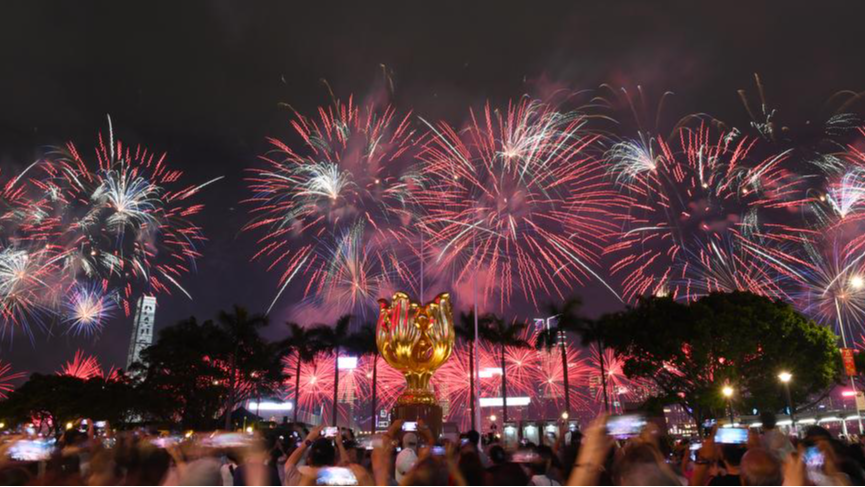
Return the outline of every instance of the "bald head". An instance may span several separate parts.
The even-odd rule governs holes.
[[[751,449],[746,452],[741,461],[741,478],[743,485],[754,486],[780,486],[783,482],[783,476],[780,462],[772,455],[764,449]]]

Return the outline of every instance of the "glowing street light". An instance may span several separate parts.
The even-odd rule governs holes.
[[[784,386],[788,410],[791,422],[791,429],[795,432],[795,420],[794,413],[790,391],[789,384],[792,378],[792,374],[787,371],[783,371],[778,374],[779,381],[780,380]]]
[[[566,421],[569,417],[569,415],[567,411],[566,411],[561,414],[562,419]]]
[[[730,422],[731,426],[734,422],[734,418],[732,402],[732,397],[734,393],[734,389],[728,384],[722,388],[722,394],[726,399],[728,404],[729,410]]]

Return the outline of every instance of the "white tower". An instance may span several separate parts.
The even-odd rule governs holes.
[[[153,328],[155,324],[155,318],[156,298],[152,296],[141,296],[137,302],[129,348],[126,367],[127,371],[134,362],[139,362],[142,350],[151,345],[153,337]]]

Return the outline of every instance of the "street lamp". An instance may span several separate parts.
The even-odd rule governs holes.
[[[732,397],[734,393],[734,389],[729,385],[725,385],[722,389],[722,395],[727,399],[729,409],[730,421],[731,427],[734,422],[734,419],[732,403]]]
[[[786,371],[782,371],[778,376],[779,380],[781,381],[784,386],[788,410],[791,422],[791,429],[795,432],[795,420],[789,385],[792,378],[792,374]]]
[[[568,420],[569,416],[568,412],[566,411],[561,414],[561,418],[566,421]]]

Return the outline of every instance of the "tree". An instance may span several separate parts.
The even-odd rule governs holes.
[[[247,399],[275,394],[287,379],[282,362],[283,349],[279,344],[266,342],[258,334],[257,328],[246,334],[232,333],[208,320],[201,324],[192,317],[160,331],[156,343],[143,351],[142,357],[145,364],[136,367],[142,371],[141,396],[142,406],[148,417],[168,423],[180,423],[183,427],[193,429],[212,429],[219,416],[230,418],[235,405]]]
[[[229,352],[229,374],[228,394],[226,399],[225,424],[225,430],[231,430],[231,414],[238,403],[238,369],[243,361],[255,360],[254,351],[262,342],[257,330],[267,325],[267,316],[260,314],[250,315],[249,311],[242,307],[235,305],[232,312],[219,311],[217,317],[218,324],[228,336]]]
[[[522,338],[523,333],[528,326],[524,323],[515,321],[509,324],[502,318],[492,314],[487,314],[481,318],[483,325],[480,332],[484,339],[492,344],[500,347],[501,356],[503,413],[503,421],[505,424],[508,420],[507,407],[507,390],[506,357],[506,350],[508,347],[515,348],[527,348],[531,345]]]
[[[338,396],[339,376],[338,361],[340,350],[346,347],[350,342],[349,328],[352,317],[351,315],[342,315],[337,321],[333,328],[326,325],[320,325],[316,328],[316,332],[323,345],[323,349],[334,356],[334,387],[333,398],[332,425],[337,425],[338,415]]]
[[[302,364],[310,364],[314,362],[316,355],[322,348],[319,338],[319,333],[309,330],[295,323],[290,322],[286,323],[292,334],[280,344],[286,353],[294,353],[296,359],[294,404],[293,417],[293,422],[297,423],[298,419],[300,390],[300,386],[301,368]]]
[[[9,397],[0,403],[0,414],[10,425],[38,420],[41,425],[49,425],[50,431],[55,435],[61,433],[66,423],[82,418],[109,421],[114,427],[122,427],[126,420],[136,409],[139,403],[134,388],[128,379],[121,374],[110,379],[95,377],[87,380],[67,375],[45,375],[36,373],[32,375],[25,383],[9,394]]]
[[[834,333],[801,315],[788,304],[745,292],[712,293],[690,304],[679,303],[670,298],[643,298],[635,308],[602,317],[598,325],[599,336],[624,362],[624,371],[628,377],[649,380],[656,389],[657,399],[680,404],[695,420],[699,428],[707,417],[724,409],[724,399],[720,392],[723,385],[729,382],[735,387],[739,400],[748,408],[780,410],[786,404],[776,375],[783,370],[791,372],[796,379],[790,383],[792,396],[800,403],[810,395],[824,391],[839,382],[842,367]]]
[[[210,320],[200,323],[192,316],[160,331],[156,343],[142,351],[142,363],[135,368],[142,370],[143,380],[141,386],[143,406],[149,418],[166,423],[179,423],[182,427],[192,429],[209,429],[214,427],[216,414],[220,411],[227,393],[227,375],[224,368],[214,359],[225,346],[226,335]]]
[[[470,396],[471,426],[472,430],[477,430],[476,419],[476,409],[475,370],[474,357],[475,325],[475,316],[473,312],[467,313],[461,313],[459,321],[455,326],[455,334],[469,345],[469,358],[470,372],[469,376],[470,386]]]
[[[372,384],[371,411],[371,420],[370,431],[374,434],[376,430],[377,404],[377,364],[379,357],[379,351],[376,339],[376,325],[372,323],[367,323],[356,333],[352,334],[350,341],[349,350],[354,353],[360,356],[372,356],[373,361]]]
[[[535,345],[538,350],[545,350],[550,353],[555,347],[560,347],[563,372],[563,378],[565,405],[565,410],[570,417],[571,412],[569,374],[569,366],[567,358],[567,339],[569,333],[582,332],[586,329],[587,320],[580,316],[578,312],[582,304],[580,297],[574,297],[565,301],[561,307],[554,304],[548,305],[548,313],[555,318],[555,323],[538,334]]]

